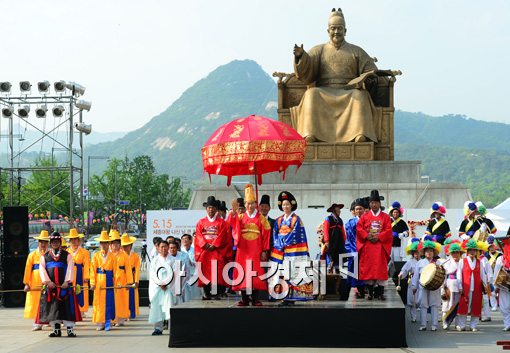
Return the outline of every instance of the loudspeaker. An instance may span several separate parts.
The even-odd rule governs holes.
[[[24,207],[4,207],[3,210],[4,219],[3,224],[3,257],[14,256],[27,256],[29,251],[29,246],[28,242],[29,238],[28,215],[28,207],[22,206]]]
[[[23,289],[24,285],[23,284],[24,269],[26,264],[26,256],[2,256],[3,270],[3,289]],[[23,307],[25,303],[25,298],[26,294],[23,292],[15,292],[11,293],[3,293],[3,305],[6,307]]]

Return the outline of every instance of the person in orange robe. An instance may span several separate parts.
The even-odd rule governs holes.
[[[126,319],[130,316],[129,305],[129,288],[124,288],[127,286],[133,284],[133,277],[132,268],[129,260],[129,256],[121,249],[121,238],[119,232],[114,229],[110,231],[110,250],[116,258],[117,270],[114,277],[115,295],[115,300],[116,326],[124,326]]]
[[[234,243],[237,249],[236,254],[236,262],[241,265],[244,271],[244,277],[235,267],[233,274],[234,282],[240,275],[244,278],[239,284],[232,287],[233,291],[241,291],[242,299],[236,304],[239,306],[248,306],[251,300],[253,306],[263,306],[257,296],[258,290],[267,290],[267,282],[258,278],[265,273],[260,264],[261,261],[267,261],[269,257],[271,226],[267,220],[257,209],[257,202],[252,184],[247,184],[245,188],[245,204],[246,212],[237,215],[237,209],[232,211],[233,216],[232,219]],[[251,262],[251,269],[256,272],[256,275],[250,279],[247,275],[248,271],[248,262]]]
[[[38,313],[41,293],[40,289],[42,285],[41,278],[39,272],[39,265],[41,256],[47,251],[50,238],[47,230],[42,230],[38,237],[34,237],[38,242],[38,248],[29,254],[26,263],[23,282],[25,285],[23,290],[27,293],[26,298],[24,312],[24,318],[35,319]],[[42,325],[34,322],[32,331],[38,331],[42,329]]]
[[[92,322],[99,324],[96,330],[100,331],[103,330],[109,331],[111,327],[111,323],[115,318],[115,300],[114,279],[117,271],[117,258],[110,250],[110,239],[107,231],[102,231],[100,237],[94,239],[100,243],[100,251],[96,252],[92,258],[90,270],[90,290],[94,290],[93,307],[93,313]]]
[[[140,257],[133,249],[133,245],[136,240],[136,237],[132,237],[125,233],[121,236],[121,246],[123,247],[123,251],[128,255],[132,270],[132,274],[135,287],[133,288],[129,288],[129,308],[130,314],[129,318],[133,319],[137,316],[139,316],[139,294],[138,290],[140,279],[140,271],[141,261]]]
[[[369,292],[367,300],[371,300],[375,297],[385,301],[384,288],[388,279],[388,263],[390,258],[393,239],[390,216],[381,210],[381,202],[384,198],[379,196],[378,190],[372,190],[369,200],[370,211],[363,214],[360,218],[356,226],[357,242],[357,247],[359,262],[359,279],[365,281]]]
[[[223,277],[222,272],[225,265],[225,254],[228,252],[226,247],[232,247],[232,242],[228,235],[227,227],[230,226],[217,213],[218,203],[214,196],[209,196],[207,200],[203,205],[206,209],[207,215],[198,221],[196,225],[194,244],[195,254],[195,259],[197,266],[197,270],[202,272],[202,276],[210,283],[205,283],[199,276],[198,281],[198,287],[203,288],[203,300],[212,300],[211,289],[214,268],[212,263],[215,259],[217,262],[216,277],[217,277],[218,293],[224,293],[223,287],[227,287],[227,283]],[[220,299],[219,295],[215,294],[213,299]]]
[[[88,286],[90,275],[89,271],[90,267],[90,255],[89,251],[81,247],[81,239],[85,236],[82,234],[78,234],[78,232],[75,228],[71,228],[67,237],[70,243],[70,246],[67,251],[72,255],[75,269],[73,279],[73,286],[79,285],[80,287]],[[89,290],[82,290],[77,296],[78,303],[83,318],[89,307]]]

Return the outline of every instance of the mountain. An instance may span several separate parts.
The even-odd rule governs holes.
[[[256,114],[277,119],[276,86],[274,81],[256,62],[249,60],[235,60],[216,69],[203,79],[197,82],[163,112],[153,118],[141,128],[127,134],[120,140],[95,145],[87,149],[89,154],[119,157],[147,154],[151,156],[159,172],[167,173],[174,176],[185,176],[189,179],[198,179],[202,174],[200,148],[214,131],[221,125],[235,118]]]
[[[200,148],[217,127],[235,118],[255,113],[277,119],[277,91],[275,81],[255,62],[250,60],[236,61],[219,67],[187,90],[164,111],[139,129],[129,133],[121,139],[86,147],[86,154],[99,156],[128,157],[145,154],[152,157],[159,172],[184,177],[190,181],[197,181],[202,175],[202,166]],[[508,173],[510,166],[510,125],[506,124],[480,121],[459,115],[431,116],[421,113],[414,113],[397,110],[395,114],[395,155],[397,160],[422,160],[422,173],[437,181],[464,183],[471,188],[473,196],[484,201],[489,207],[505,200],[510,194],[510,177]],[[91,167],[91,173],[97,172],[99,167],[104,166],[105,162],[98,160]]]

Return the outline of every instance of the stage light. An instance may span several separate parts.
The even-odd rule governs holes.
[[[18,113],[19,117],[23,118],[27,118],[29,114],[30,110],[30,106],[28,105],[23,105],[18,108]]]
[[[35,112],[36,112],[36,117],[39,118],[45,118],[47,113],[48,109],[46,105],[41,105],[43,106],[38,107]]]
[[[64,92],[66,87],[66,82],[62,80],[54,83],[54,88],[56,92]]]
[[[82,122],[83,123],[75,123],[75,128],[79,131],[86,134],[87,135],[91,133],[92,128],[91,124],[86,124]]]
[[[63,116],[65,110],[64,106],[60,105],[56,105],[58,106],[53,107],[52,112],[54,117],[58,117],[59,118]]]
[[[10,82],[0,82],[0,92],[5,93],[9,93],[11,89],[12,86]]]
[[[20,88],[21,92],[30,92],[31,90],[31,86],[32,86],[30,82],[28,81],[21,81],[19,85],[20,85]]]
[[[14,112],[14,108],[11,106],[6,107],[2,108],[2,116],[5,118],[12,118],[13,112]]]
[[[50,85],[49,81],[40,81],[42,82],[38,82],[38,89],[40,93],[47,93],[49,90]]]
[[[90,111],[92,103],[88,101],[82,100],[78,100],[76,103],[76,107],[81,110],[83,110]]]
[[[85,92],[85,87],[82,86],[74,82],[67,82],[64,86],[73,92],[73,95],[80,96],[84,94]]]

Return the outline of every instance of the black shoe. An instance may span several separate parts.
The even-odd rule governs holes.
[[[61,330],[59,329],[54,329],[53,332],[48,335],[48,337],[61,337]]]
[[[158,329],[155,329],[153,333],[152,332],[152,336],[162,335],[162,331]]]
[[[367,286],[368,291],[368,295],[367,299],[369,300],[373,300],[374,296],[374,287],[370,285],[371,286]]]
[[[384,286],[378,286],[377,289],[378,287],[379,296],[379,300],[384,301],[386,300],[384,293]]]
[[[73,328],[69,327],[67,327],[67,336],[70,337],[76,337],[76,335],[73,330]]]

